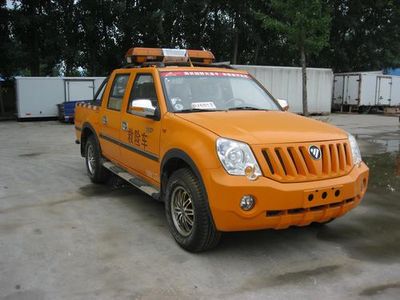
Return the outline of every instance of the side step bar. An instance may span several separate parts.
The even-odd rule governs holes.
[[[152,197],[156,199],[159,199],[160,195],[160,193],[159,189],[149,184],[139,177],[129,173],[125,170],[109,161],[105,161],[102,165],[113,173],[125,180],[129,183],[147,194]]]

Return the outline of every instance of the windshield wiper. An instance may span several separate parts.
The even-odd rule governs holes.
[[[190,109],[186,109],[175,111],[175,113],[182,113],[199,112],[213,112],[220,111],[222,110],[212,109],[202,109],[196,108],[192,108]]]
[[[268,109],[262,109],[254,107],[248,106],[237,106],[239,107],[234,107],[227,109],[230,110],[261,110],[265,111]]]

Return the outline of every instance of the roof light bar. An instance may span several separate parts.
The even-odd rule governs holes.
[[[205,50],[197,50],[175,49],[147,48],[135,47],[128,50],[125,56],[128,63],[138,63],[138,64],[150,61],[157,61],[167,63],[175,63],[192,61],[206,63],[204,64],[209,64],[213,62],[215,58],[213,54],[209,51]]]
[[[187,50],[185,49],[162,49],[163,57],[163,62],[187,62],[189,58],[188,55]]]

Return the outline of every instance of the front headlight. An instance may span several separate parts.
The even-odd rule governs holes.
[[[244,143],[224,138],[218,138],[216,142],[217,153],[220,160],[223,166],[227,172],[231,175],[239,175],[246,176],[253,181],[262,175],[260,168],[256,160],[252,151],[248,145]]]
[[[351,149],[352,154],[353,164],[358,166],[361,163],[362,159],[359,147],[357,142],[354,136],[350,134],[348,134],[348,137]]]

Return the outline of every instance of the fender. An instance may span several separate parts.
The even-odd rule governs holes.
[[[99,148],[101,154],[101,146],[98,138],[97,133],[90,123],[86,122],[85,122],[82,127],[81,136],[81,156],[84,157],[85,155],[85,143],[82,142],[82,135],[85,131],[85,129],[89,129],[93,134],[95,138],[97,145]]]
[[[177,148],[173,148],[166,152],[162,160],[160,169],[162,174],[165,165],[170,159],[178,158],[185,162],[191,169],[194,173],[200,182],[200,187],[205,196],[207,200],[206,205],[211,217],[211,222],[215,225],[213,216],[208,199],[208,194],[203,180],[200,172],[196,165],[189,155],[183,151]],[[163,184],[167,178],[162,175],[161,180],[160,201],[164,201],[165,189],[165,184]]]
[[[160,174],[163,174],[163,171],[166,163],[170,160],[176,158],[183,160],[189,166],[196,176],[200,181],[204,194],[207,198],[208,199],[207,191],[206,191],[204,183],[200,172],[195,163],[188,154],[181,150],[176,148],[175,148],[168,150],[164,156],[163,157],[160,167]],[[164,187],[162,187],[163,191]],[[163,180],[160,181],[163,182]]]

